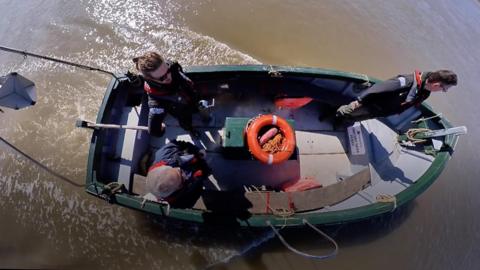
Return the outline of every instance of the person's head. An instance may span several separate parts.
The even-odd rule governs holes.
[[[147,52],[143,55],[132,59],[135,64],[137,70],[141,72],[144,77],[162,84],[168,84],[172,82],[172,77],[170,71],[170,67],[168,63],[164,60],[162,56],[155,52]]]
[[[457,75],[453,72],[449,70],[437,70],[439,71],[432,72],[429,74],[426,80],[425,89],[430,90],[428,91],[435,92],[440,91],[447,92],[450,87],[453,86],[457,85]]]
[[[152,169],[148,172],[146,180],[146,186],[147,192],[149,192],[156,196],[158,199],[162,199],[166,198],[176,191],[180,189],[183,184],[183,180],[180,168],[172,168],[171,166],[163,165]]]

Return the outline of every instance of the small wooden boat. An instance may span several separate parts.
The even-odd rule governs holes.
[[[89,154],[86,183],[87,192],[116,204],[165,217],[192,222],[211,224],[217,223],[256,227],[301,226],[308,224],[337,224],[365,219],[392,211],[417,197],[433,183],[445,167],[452,154],[460,134],[466,131],[463,127],[455,128],[443,117],[435,112],[425,103],[417,108],[412,108],[399,115],[359,122],[342,129],[332,127],[332,109],[348,102],[378,80],[359,74],[312,68],[299,68],[255,65],[237,66],[213,66],[191,67],[186,70],[205,100],[214,101],[207,114],[193,116],[194,126],[200,133],[200,137],[193,138],[179,126],[177,120],[168,116],[166,134],[162,137],[151,137],[146,130],[148,110],[142,85],[136,76],[129,74],[113,79],[108,87],[96,121],[85,125],[94,129]],[[189,141],[207,151],[207,160],[213,171],[201,197],[193,207],[188,209],[171,208],[167,203],[145,199],[144,181],[145,177],[141,163],[143,156],[150,150],[159,148],[171,139]],[[245,126],[249,120],[260,115],[274,116],[286,120],[293,130],[295,143],[292,155],[272,164],[264,163],[253,157],[245,140]],[[292,190],[285,189],[285,185],[294,181],[316,183],[314,187]]]

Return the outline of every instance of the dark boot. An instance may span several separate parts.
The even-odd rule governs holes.
[[[351,120],[344,117],[337,117],[339,116],[335,117],[332,123],[332,127],[334,131],[345,131],[347,127],[353,124],[355,122]]]

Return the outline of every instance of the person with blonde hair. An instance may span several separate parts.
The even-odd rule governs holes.
[[[159,54],[155,52],[147,52],[143,55],[132,59],[136,68],[141,74],[144,80],[144,89],[148,96],[149,115],[148,122],[149,133],[154,136],[162,136],[165,130],[165,126],[163,122],[167,112],[178,119],[180,126],[191,133],[196,133],[192,126],[192,114],[197,110],[197,106],[199,99],[198,94],[194,87],[192,80],[185,75],[179,63],[166,60]]]

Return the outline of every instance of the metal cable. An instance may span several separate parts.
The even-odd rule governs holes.
[[[66,182],[76,187],[83,187],[86,185],[76,183],[76,182],[54,171],[33,158],[12,144],[2,137],[0,135],[0,140],[9,147],[32,162],[39,167],[43,169],[49,173]]]
[[[115,79],[119,79],[118,78],[113,72],[104,70],[99,68],[89,66],[72,62],[50,57],[24,51],[2,46],[0,46],[0,50],[20,54],[24,56],[25,59],[28,55],[29,56],[59,63],[68,65],[73,66],[87,70],[93,71],[97,71],[103,73],[113,76]]]

